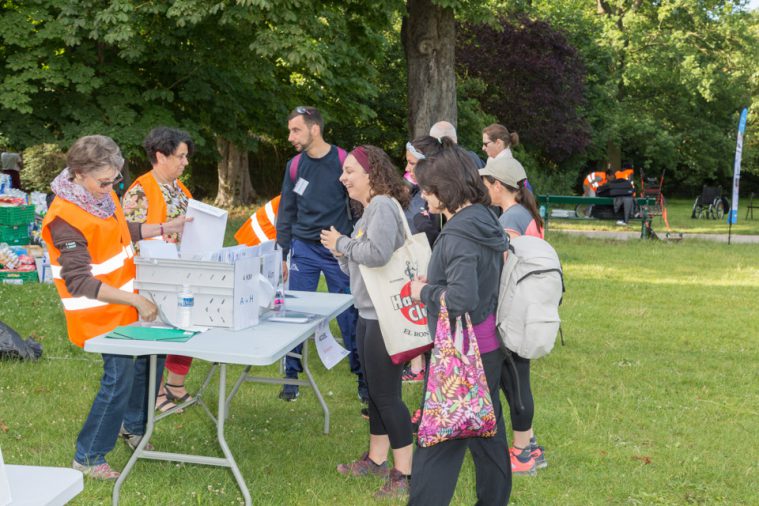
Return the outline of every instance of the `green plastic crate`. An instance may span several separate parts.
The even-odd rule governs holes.
[[[6,243],[10,245],[24,245],[29,243],[30,234],[29,233],[29,225],[9,226],[0,225],[0,243]]]
[[[0,225],[7,226],[26,225],[35,221],[35,211],[34,206],[29,205],[27,206],[6,207],[0,206]]]
[[[14,272],[4,272],[0,271],[0,283],[9,284],[25,284],[38,282],[38,275],[36,271]]]

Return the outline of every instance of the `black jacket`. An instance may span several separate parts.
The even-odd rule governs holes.
[[[293,239],[319,243],[321,230],[334,226],[341,234],[349,236],[354,228],[350,212],[346,189],[339,180],[342,170],[337,148],[333,145],[328,154],[319,159],[311,158],[306,152],[302,153],[297,169],[295,181],[291,180],[290,171],[291,160],[286,164],[276,225],[277,235],[277,242],[283,251],[283,257],[287,256]],[[293,190],[298,179],[303,179],[309,182],[301,196]]]
[[[446,223],[436,241],[427,271],[428,285],[421,290],[421,298],[427,309],[430,332],[434,335],[436,330],[440,296],[442,292],[446,292],[446,303],[451,319],[468,312],[474,325],[480,323],[497,310],[500,276],[503,264],[503,252],[508,249],[508,239],[494,214],[483,205],[474,204],[459,211]]]

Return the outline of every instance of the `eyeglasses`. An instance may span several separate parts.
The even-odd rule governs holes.
[[[172,156],[181,160],[189,160],[189,154],[187,153],[184,153],[180,154],[173,154],[169,155]]]
[[[303,106],[299,106],[295,108],[296,113],[299,114],[304,114],[310,116],[312,115],[312,113],[307,107]]]
[[[487,148],[487,147],[489,144],[495,142],[491,140],[488,141],[483,143],[482,146],[483,148]]]
[[[120,172],[119,175],[111,181],[103,181],[97,180],[98,184],[101,189],[105,189],[109,187],[111,187],[123,181],[123,176]]]

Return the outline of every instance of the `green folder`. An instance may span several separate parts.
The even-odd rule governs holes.
[[[127,339],[149,341],[185,342],[192,338],[197,332],[184,330],[175,328],[158,327],[122,326],[121,325],[105,336],[108,338],[117,339]]]

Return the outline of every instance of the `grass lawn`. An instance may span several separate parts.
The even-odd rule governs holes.
[[[676,232],[696,234],[728,234],[727,216],[721,220],[707,219],[691,219],[693,199],[673,199],[667,200],[668,220],[672,231]],[[572,220],[550,219],[549,224],[549,230],[573,229],[617,231],[623,230],[640,231],[640,221],[631,221],[629,228],[616,225],[614,221],[602,220]],[[745,220],[747,201],[742,200],[738,215],[738,223],[732,226],[732,234],[738,234],[759,235],[759,219]],[[658,233],[666,232],[666,227],[662,217],[654,217],[653,222],[653,228]]]
[[[535,429],[550,465],[535,478],[514,477],[512,505],[542,505],[757,504],[755,485],[759,479],[758,391],[759,321],[752,310],[759,299],[759,275],[756,246],[703,242],[604,241],[554,234],[550,238],[563,260],[567,290],[561,311],[566,345],[533,364],[532,384],[536,402]],[[334,470],[337,464],[359,456],[367,446],[367,424],[360,416],[355,386],[345,362],[326,372],[314,354],[313,369],[332,412],[331,435],[322,435],[322,414],[314,395],[305,388],[297,402],[286,404],[277,399],[278,385],[245,384],[233,403],[225,434],[257,505],[373,505],[371,495],[380,485],[379,479],[345,479]],[[37,363],[0,362],[0,445],[7,463],[70,466],[75,440],[97,388],[103,365],[97,355],[85,353],[68,342],[59,301],[51,285],[0,286],[0,320],[42,341],[45,356]],[[122,505],[240,504],[241,495],[229,470],[144,460],[137,465],[122,491]],[[183,451],[221,455],[214,442],[214,426],[199,409],[191,410],[158,423],[153,441],[161,451]],[[89,481],[74,505],[110,504],[112,484]],[[473,467],[468,459],[462,471],[453,504],[467,505],[475,503]],[[195,388],[201,383],[210,365],[196,360],[187,382]],[[107,459],[118,469],[126,463],[130,453],[121,441]],[[406,385],[403,392],[410,407],[418,403],[421,393],[419,385]],[[276,374],[276,366],[259,372]],[[232,366],[230,378],[242,370]]]

